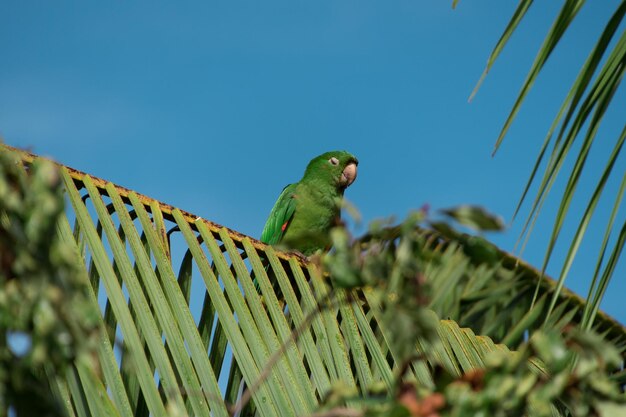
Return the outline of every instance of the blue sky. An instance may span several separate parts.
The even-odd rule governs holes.
[[[465,203],[480,204],[510,220],[545,133],[588,51],[592,46],[618,1],[588,2],[540,77],[496,157],[491,157],[492,147],[535,54],[558,9],[558,2],[536,2],[471,104],[467,99],[517,2],[462,0],[455,11],[449,1],[382,1],[322,0],[314,2],[284,1],[136,2],[93,3],[65,2],[3,2],[0,6],[0,134],[8,144],[25,148],[158,199],[257,238],[281,187],[299,179],[309,159],[330,149],[348,149],[360,159],[359,177],[346,195],[362,212],[364,221],[395,215],[400,218],[427,203],[433,210]],[[613,178],[604,201],[609,207],[601,209],[566,284],[584,296],[595,261],[594,253],[620,179]],[[590,178],[597,179],[609,145],[622,129],[626,105],[623,87],[598,134],[602,139],[588,164]],[[553,196],[523,257],[538,267],[541,263],[558,195]],[[602,307],[625,324],[626,270],[622,261]],[[521,217],[503,234],[489,237],[511,252],[522,225]],[[566,225],[563,240],[572,235],[576,225],[573,218]],[[626,168],[623,156],[616,170],[619,176]],[[580,197],[590,194],[590,186],[581,188]],[[567,247],[561,245],[555,255],[562,256]],[[559,272],[554,261],[548,272]]]

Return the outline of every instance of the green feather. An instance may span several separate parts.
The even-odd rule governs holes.
[[[284,188],[274,206],[267,220],[261,236],[261,241],[268,244],[273,245],[279,243],[282,239],[285,231],[283,225],[288,224],[294,214],[296,206],[294,198],[294,192],[297,184],[290,184]]]

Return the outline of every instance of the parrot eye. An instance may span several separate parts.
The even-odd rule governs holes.
[[[337,158],[333,157],[332,156],[329,160],[329,162],[330,164],[335,166],[339,164],[339,160]]]

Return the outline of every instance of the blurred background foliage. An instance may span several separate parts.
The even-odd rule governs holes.
[[[8,407],[20,415],[65,415],[65,411],[53,393],[50,384],[55,378],[64,378],[80,355],[88,354],[93,345],[98,309],[88,299],[84,282],[78,279],[77,254],[58,237],[57,224],[61,216],[65,216],[64,193],[57,167],[49,161],[38,160],[24,168],[18,154],[2,151],[0,155],[0,324],[0,404],[5,415]]]

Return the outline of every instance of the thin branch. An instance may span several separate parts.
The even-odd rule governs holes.
[[[313,319],[324,310],[337,306],[337,303],[325,303],[335,294],[332,288],[317,304],[316,308],[307,315],[302,323],[297,328],[293,330],[289,338],[281,344],[280,348],[273,354],[265,365],[257,380],[247,389],[243,393],[241,397],[237,403],[228,409],[233,417],[244,408],[250,400],[252,396],[258,389],[268,378],[274,366],[292,343],[296,342],[302,334],[310,325]]]
[[[323,412],[322,412],[309,415],[308,417],[361,417],[365,415],[363,411],[345,407],[337,407]]]

